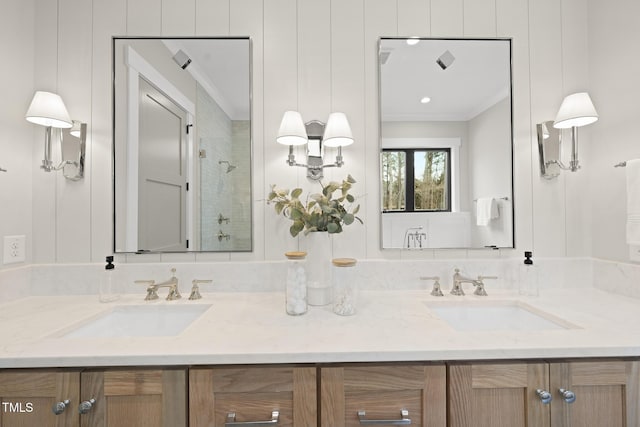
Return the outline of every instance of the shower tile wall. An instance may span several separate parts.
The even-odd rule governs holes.
[[[250,121],[246,120],[237,120],[232,122],[232,164],[238,167],[229,175],[234,188],[232,195],[231,218],[230,224],[231,228],[231,240],[235,248],[251,248],[251,223],[252,219],[251,210],[251,154],[250,145],[246,142],[251,140]]]
[[[218,240],[217,235],[220,231],[226,234],[232,234],[230,224],[218,224],[218,218],[220,214],[228,218],[232,217],[231,206],[231,195],[233,186],[229,179],[234,176],[226,172],[226,164],[220,165],[219,160],[226,160],[232,162],[232,121],[204,89],[198,86],[197,97],[198,148],[206,153],[206,157],[200,158],[200,239],[201,249],[207,251],[223,250],[231,246],[231,240]]]

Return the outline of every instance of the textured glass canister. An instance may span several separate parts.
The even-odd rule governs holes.
[[[290,315],[301,315],[307,312],[307,284],[306,261],[306,252],[288,252],[284,254],[287,258],[286,267],[286,312]]]
[[[333,295],[333,312],[340,315],[352,315],[356,313],[356,308],[358,289],[356,277],[356,271],[355,266],[357,261],[352,258],[337,258],[332,260],[332,273]]]

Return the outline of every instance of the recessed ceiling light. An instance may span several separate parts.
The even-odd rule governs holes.
[[[418,44],[420,40],[418,37],[411,37],[406,40],[407,45],[413,46],[414,45]]]
[[[429,97],[424,97],[419,101],[423,104],[426,104],[430,102],[431,100],[431,98]]]

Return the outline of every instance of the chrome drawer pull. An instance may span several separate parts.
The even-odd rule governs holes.
[[[409,411],[405,409],[401,409],[401,419],[391,420],[372,420],[374,419],[369,420],[365,419],[366,415],[366,411],[358,411],[358,418],[361,425],[411,425],[411,420],[409,417]]]
[[[279,411],[272,411],[271,416],[271,420],[265,421],[257,421],[237,422],[235,421],[236,417],[236,413],[232,412],[227,414],[227,418],[225,423],[225,427],[244,426],[258,427],[265,426],[265,427],[270,426],[277,425],[279,421]]]

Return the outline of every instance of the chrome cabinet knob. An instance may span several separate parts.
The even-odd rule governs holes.
[[[575,393],[570,390],[569,390],[561,388],[558,390],[560,394],[565,402],[570,404],[576,401],[576,397]]]
[[[79,406],[78,410],[80,414],[85,414],[89,412],[92,408],[96,402],[96,400],[92,398],[87,401],[84,401],[79,404]]]
[[[540,401],[544,404],[549,404],[552,400],[552,395],[548,391],[540,389],[536,389],[536,395],[539,397]]]
[[[54,403],[52,407],[52,411],[55,415],[59,415],[62,414],[70,403],[70,400],[66,399],[68,400],[61,401]]]

